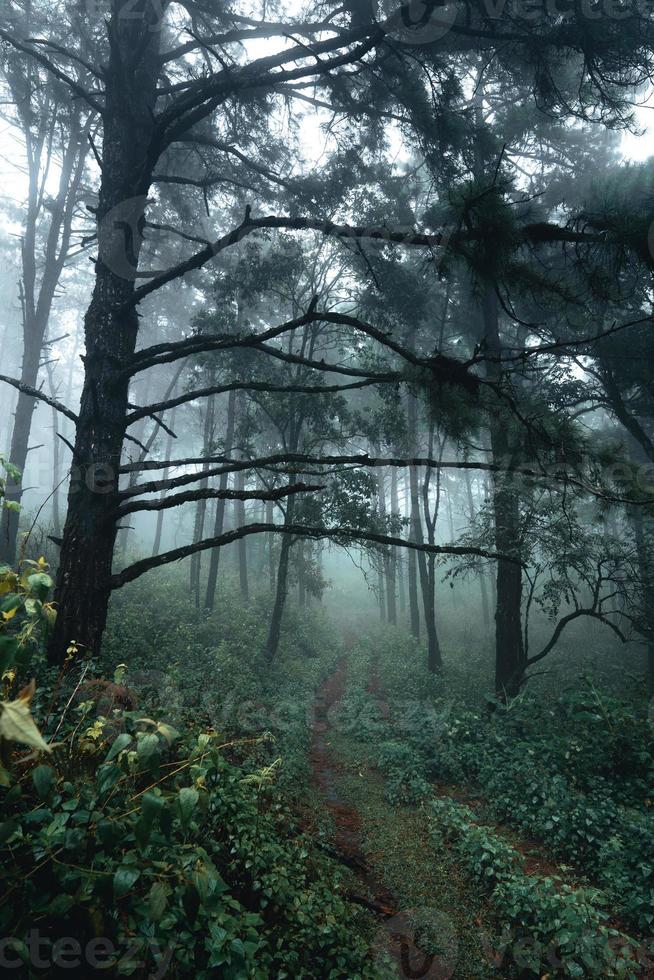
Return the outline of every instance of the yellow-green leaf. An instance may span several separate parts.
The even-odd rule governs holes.
[[[17,699],[13,701],[0,703],[0,736],[12,741],[18,742],[41,751],[52,752],[51,747],[45,742],[34,721],[30,712],[30,704],[35,688],[34,680],[30,685],[22,691]]]

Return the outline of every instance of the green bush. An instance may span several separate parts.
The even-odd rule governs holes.
[[[281,760],[257,771],[230,761],[218,734],[189,731],[180,736],[170,726],[129,711],[113,711],[110,717],[94,717],[90,701],[74,708],[50,762],[29,770],[29,763],[13,758],[14,776],[0,798],[0,933],[14,939],[4,952],[30,963],[30,931],[34,929],[51,944],[71,937],[83,950],[103,937],[114,951],[97,974],[144,977],[169,957],[168,976],[201,978],[368,977],[367,947],[352,928],[352,908],[344,901],[341,874],[325,857],[315,852],[296,829],[274,782]],[[90,977],[96,973],[86,960],[66,976]]]
[[[429,805],[430,831],[434,843],[441,848],[448,841],[467,870],[490,890],[490,899],[505,923],[506,949],[517,968],[528,976],[557,975],[576,977],[634,977],[639,974],[633,956],[636,943],[606,924],[606,896],[597,889],[572,887],[556,878],[528,875],[524,872],[522,855],[488,827],[475,824],[473,811],[447,798],[433,800]]]

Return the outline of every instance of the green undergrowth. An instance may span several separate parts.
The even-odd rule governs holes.
[[[492,701],[471,710],[468,699],[445,691],[445,679],[430,677],[423,667],[419,646],[405,638],[403,663],[399,661],[396,637],[374,632],[351,653],[353,677],[358,680],[342,706],[342,724],[349,735],[368,743],[370,756],[384,776],[386,798],[397,805],[417,804],[433,797],[432,784],[467,786],[480,798],[479,813],[543,843],[554,860],[570,862],[581,879],[584,875],[598,887],[599,905],[621,919],[634,934],[649,937],[654,919],[654,823],[651,806],[654,795],[652,732],[645,705],[623,700],[588,680],[583,686],[555,698],[524,696],[505,706]],[[374,695],[365,688],[371,670],[377,673],[390,718],[381,718]]]
[[[278,658],[270,667],[260,663],[267,601],[256,599],[248,609],[227,589],[213,615],[200,617],[181,590],[179,578],[172,575],[117,596],[101,661],[86,661],[83,650],[73,649],[63,672],[57,674],[35,659],[29,669],[38,676],[32,714],[46,740],[57,742],[54,751],[34,759],[18,745],[10,752],[0,793],[0,934],[6,938],[1,953],[19,977],[127,976],[243,980],[271,978],[376,978],[366,927],[370,915],[349,900],[352,873],[331,859],[303,829],[303,807],[312,806],[308,757],[315,689],[341,655],[339,640],[319,612],[289,613]]]
[[[316,687],[333,669],[342,651],[340,635],[318,606],[305,611],[287,604],[279,652],[271,665],[264,663],[261,655],[267,632],[270,596],[258,595],[245,607],[237,590],[223,586],[219,590],[214,613],[198,612],[182,588],[179,573],[161,573],[153,585],[150,579],[138,581],[113,599],[103,653],[102,669],[107,674],[120,663],[127,664],[126,684],[136,694],[140,705],[162,711],[176,724],[199,723],[232,738],[253,738],[267,731],[274,739],[247,749],[247,758],[264,764],[282,755],[284,762],[278,779],[286,792],[302,796],[311,779],[307,759]]]
[[[206,978],[371,977],[367,945],[357,926],[357,914],[347,899],[343,873],[302,834],[276,779],[281,762],[258,768],[251,758],[239,759],[246,747],[195,725],[181,730],[136,711],[115,710],[96,716],[91,700],[72,707],[57,735],[58,746],[45,762],[35,765],[18,752],[12,760],[10,783],[0,791],[0,848],[0,932],[7,938],[2,955],[12,964],[24,963],[24,976],[150,976],[165,968],[165,976]],[[37,712],[35,716],[47,737],[53,724]],[[38,963],[33,948],[35,930],[41,944]]]
[[[373,872],[394,897],[397,910],[426,916],[435,935],[437,956],[432,968],[446,971],[432,975],[453,975],[447,970],[455,970],[454,975],[462,980],[479,980],[498,975],[494,942],[498,927],[482,891],[459,866],[449,851],[432,845],[424,812],[414,807],[398,807],[388,802],[382,777],[367,768],[364,747],[349,736],[341,734],[334,738],[334,750],[343,765],[338,780],[338,788],[344,799],[355,808],[361,820],[361,837],[366,858]],[[377,940],[397,921],[393,918],[388,926],[377,925]],[[421,961],[417,953],[414,966]]]
[[[489,827],[478,824],[471,808],[447,798],[432,799],[427,806],[432,843],[441,848],[450,843],[465,870],[489,891],[491,903],[503,921],[502,948],[521,974],[538,977],[551,974],[572,977],[637,977],[639,972],[636,956],[637,944],[608,923],[607,896],[597,889],[588,887],[574,887],[557,877],[528,875],[525,871],[523,855]]]

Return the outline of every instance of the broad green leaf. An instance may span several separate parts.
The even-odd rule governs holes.
[[[36,618],[40,617],[43,607],[41,601],[34,598],[29,597],[25,599],[25,610],[28,616],[32,618]]]
[[[170,892],[170,888],[161,882],[155,881],[151,887],[147,899],[147,906],[149,918],[154,922],[158,922],[162,917],[165,911],[167,904],[167,897]]]
[[[117,736],[112,745],[106,758],[105,762],[110,762],[123,750],[132,742],[132,736],[125,732],[123,732]]]
[[[140,877],[140,872],[137,868],[129,866],[120,866],[115,872],[113,880],[113,890],[115,899],[120,899],[126,895]]]
[[[151,792],[144,794],[141,800],[141,809],[143,818],[150,823],[157,819],[165,805],[165,799]]]
[[[178,802],[181,820],[185,825],[189,821],[193,811],[199,800],[199,795],[197,790],[192,787],[184,787],[179,791],[178,798]]]
[[[159,754],[159,740],[156,734],[150,733],[145,734],[140,734],[137,741],[137,754],[141,763],[145,765],[149,765],[157,759]]]
[[[56,778],[55,770],[51,767],[46,765],[38,765],[32,773],[32,778],[37,794],[41,800],[45,800],[49,795],[54,785]]]
[[[22,597],[19,595],[14,593],[10,593],[0,603],[0,612],[7,613],[14,611],[22,605]]]

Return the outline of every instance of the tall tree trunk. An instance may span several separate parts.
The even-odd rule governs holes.
[[[108,27],[113,42],[110,62],[107,68],[101,179],[98,209],[98,257],[93,295],[85,319],[85,375],[77,424],[73,463],[77,469],[71,480],[55,595],[59,610],[49,648],[50,663],[62,663],[71,639],[83,645],[93,656],[99,652],[111,589],[112,560],[116,534],[115,508],[119,500],[119,473],[128,399],[128,377],[118,371],[134,354],[138,331],[138,314],[132,302],[141,237],[135,230],[141,224],[152,175],[155,94],[159,68],[160,31],[156,27],[158,15],[148,0],[136,0],[134,17],[123,18],[115,6]]]
[[[483,621],[485,626],[490,626],[490,614],[484,567],[480,564],[477,574],[480,587]],[[476,512],[472,491],[472,487],[469,472],[465,470],[464,475],[470,518],[471,523],[475,520]]]
[[[152,554],[157,555],[160,551],[165,511],[162,507],[157,513],[156,527],[153,545]],[[172,453],[173,435],[175,425],[176,411],[176,407],[174,407],[171,413],[170,428],[167,438],[164,458],[167,463],[170,461]],[[165,466],[162,472],[162,480],[166,481],[169,471],[169,467]],[[162,501],[165,496],[165,489],[161,494]]]
[[[279,563],[278,567],[275,597],[268,634],[263,653],[264,659],[270,663],[274,659],[278,648],[285,604],[287,598],[290,551],[292,544],[292,538],[290,534],[282,534]],[[290,496],[286,505],[285,524],[292,524],[294,513],[294,498]]]
[[[41,210],[40,199],[41,162],[42,144],[36,153],[28,151],[28,207],[26,227],[21,250],[22,273],[21,290],[23,333],[23,354],[20,381],[33,388],[37,387],[39,368],[49,319],[56,291],[70,244],[73,214],[84,167],[87,129],[82,127],[78,114],[74,119],[63,159],[57,194],[51,207],[50,221],[43,254],[37,256],[38,240],[37,227]],[[17,397],[9,456],[12,463],[24,474],[29,450],[29,439],[36,400],[21,391]],[[0,558],[11,563],[15,559],[19,519],[17,511],[4,509],[0,525]],[[22,479],[7,486],[7,499],[20,504],[22,496]],[[37,283],[37,266],[42,266],[42,275]]]
[[[272,593],[275,587],[275,556],[274,552],[275,536],[274,532],[267,533],[267,549],[269,589]],[[274,513],[273,501],[266,501],[266,523],[272,525]]]
[[[298,601],[301,608],[305,607],[307,603],[306,574],[306,542],[301,541],[296,544],[297,554],[298,593]]]
[[[209,455],[213,439],[214,425],[214,416],[215,396],[211,396],[206,405],[203,433],[203,456]],[[194,598],[196,607],[200,609],[201,552],[197,552],[191,556],[190,575],[190,591]],[[203,537],[207,506],[207,498],[197,500],[194,527],[193,541],[198,543]],[[204,477],[198,484],[200,489],[206,489],[208,485],[208,477]],[[210,384],[214,383],[215,378],[211,376]],[[209,468],[205,463],[205,468]]]
[[[519,561],[521,528],[519,493],[515,485],[515,479],[509,471],[514,458],[506,418],[501,411],[490,413],[490,439],[494,463],[505,467],[505,471],[495,473],[492,482],[495,531],[495,546],[498,553],[510,556],[515,560],[503,558],[497,560],[496,593],[496,645],[495,688],[499,697],[514,696],[521,688],[526,667],[523,639],[521,607],[522,599],[522,569]],[[486,285],[482,303],[484,340],[490,356],[487,369],[489,376],[499,384],[503,383],[501,363],[502,346],[499,331],[497,295],[492,285]]]
[[[247,543],[247,538],[242,538],[237,542],[238,554],[239,580],[241,595],[246,603],[249,599],[248,564]],[[246,522],[246,516],[245,503],[242,499],[235,501],[235,512],[236,526],[243,526]],[[240,491],[245,490],[245,475],[244,471],[239,471],[236,475],[236,489]]]
[[[410,621],[410,629],[413,636],[417,639],[420,637],[420,619],[418,593],[417,557],[415,551],[410,550],[407,557],[408,579],[408,586]],[[406,506],[406,517],[410,519],[409,530],[410,537],[413,533],[413,526],[411,502],[410,475],[407,479],[406,496],[405,494]]]
[[[52,476],[52,526],[55,538],[60,538],[61,530],[59,500],[59,485],[61,481],[60,472],[60,450],[59,427],[59,412],[53,407],[52,412],[52,449],[53,453]],[[48,363],[47,372],[50,390],[52,397],[56,398],[56,388],[53,375],[52,364]]]
[[[220,548],[215,548],[211,550],[205,601],[205,607],[210,610],[214,608],[220,556]],[[236,409],[236,390],[229,392],[228,398],[224,450],[225,456],[230,456],[233,450]],[[217,537],[223,533],[224,526],[226,502],[224,498],[217,498],[213,535]],[[226,491],[228,484],[228,473],[220,474],[218,487],[222,491]]]
[[[428,563],[426,553],[422,551],[417,551],[417,565],[423,604],[423,610],[427,640],[427,665],[430,672],[435,673],[442,671],[442,659],[436,626],[435,607],[435,564]],[[409,473],[411,509],[411,540],[420,545],[424,544],[424,538],[420,506],[420,495],[417,466],[409,466]],[[409,394],[409,431],[412,435],[410,451],[414,456],[417,448],[417,405],[414,396]]]
[[[398,587],[399,613],[403,620],[406,613],[406,596],[404,574],[404,563],[401,556],[394,552],[393,556],[394,572]],[[397,467],[391,467],[390,491],[391,513],[395,519],[399,519],[400,515],[400,510],[398,488]]]
[[[383,568],[386,593],[386,615],[389,625],[397,625],[396,583],[395,568],[395,554],[394,549],[385,549],[383,560]],[[382,517],[386,517],[387,510],[386,501],[386,483],[384,471],[379,471],[378,476],[378,493],[380,513]]]
[[[629,511],[629,515],[635,535],[641,588],[641,602],[646,636],[647,652],[647,678],[649,694],[654,694],[654,539],[654,523],[651,518],[644,514],[642,507],[631,507]]]

